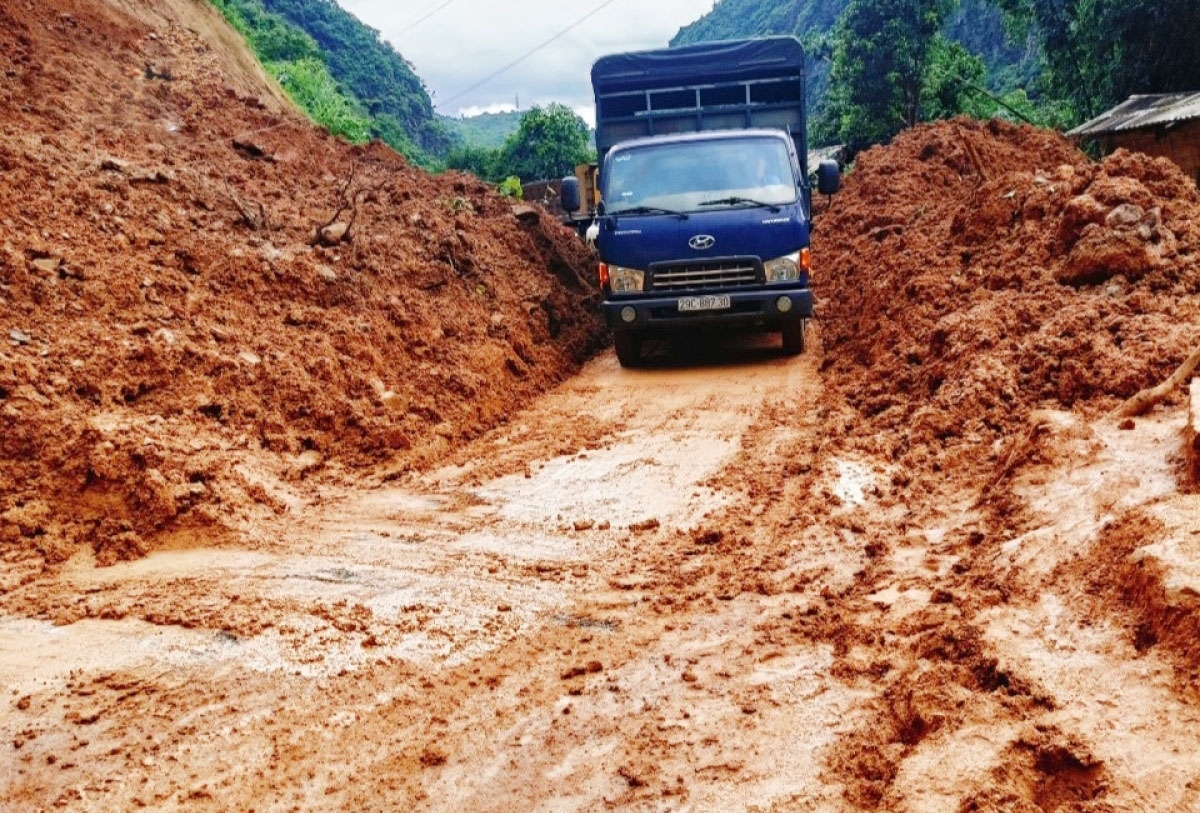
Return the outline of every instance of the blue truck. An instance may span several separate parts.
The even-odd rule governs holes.
[[[813,297],[809,287],[812,190],[808,167],[803,46],[794,37],[769,37],[609,55],[595,61],[591,74],[596,103],[596,139],[599,162],[598,201],[593,219],[605,316],[621,366],[639,365],[645,339],[686,332],[748,330],[780,332],[785,354],[803,352],[805,323],[813,315]],[[816,171],[819,194],[832,194],[839,186],[839,168],[835,161],[822,161]],[[568,210],[579,207],[578,179],[563,180],[563,204]]]

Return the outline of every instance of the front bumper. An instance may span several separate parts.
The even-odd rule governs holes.
[[[777,330],[790,323],[813,317],[813,298],[810,288],[776,288],[745,291],[729,292],[731,303],[728,309],[704,311],[680,311],[678,307],[680,296],[653,296],[605,299],[603,309],[607,325],[614,331],[629,331],[647,335],[681,332],[700,329],[718,329],[726,327],[732,330]],[[781,311],[778,304],[781,297],[786,297],[791,303],[791,310]],[[626,308],[632,308],[635,318],[629,321],[622,315]]]

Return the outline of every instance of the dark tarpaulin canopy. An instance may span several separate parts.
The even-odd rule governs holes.
[[[643,136],[709,130],[766,127],[787,130],[796,142],[801,162],[807,160],[804,105],[804,48],[794,36],[770,37],[705,43],[677,48],[613,54],[598,59],[591,70],[596,100],[596,142],[601,158],[618,142]]]
[[[802,44],[791,35],[753,39],[704,43],[676,48],[615,54],[602,57],[595,62],[591,72],[593,87],[597,94],[668,87],[691,84],[700,75],[710,82],[741,81],[776,77],[786,73],[804,74],[804,52]]]

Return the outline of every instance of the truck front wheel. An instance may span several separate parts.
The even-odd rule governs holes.
[[[640,363],[642,351],[642,338],[631,332],[616,332],[614,336],[614,344],[619,363],[623,367],[636,367]]]
[[[785,355],[797,355],[803,353],[805,346],[805,334],[806,320],[798,320],[793,322],[785,324],[782,329],[782,348]]]

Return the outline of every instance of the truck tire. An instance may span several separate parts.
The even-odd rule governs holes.
[[[640,336],[629,332],[616,332],[614,336],[614,344],[619,363],[623,367],[637,367],[641,361],[642,347],[642,340]]]
[[[798,355],[804,352],[805,346],[805,329],[807,320],[802,319],[784,325],[781,331],[782,335],[782,348],[785,355]]]

